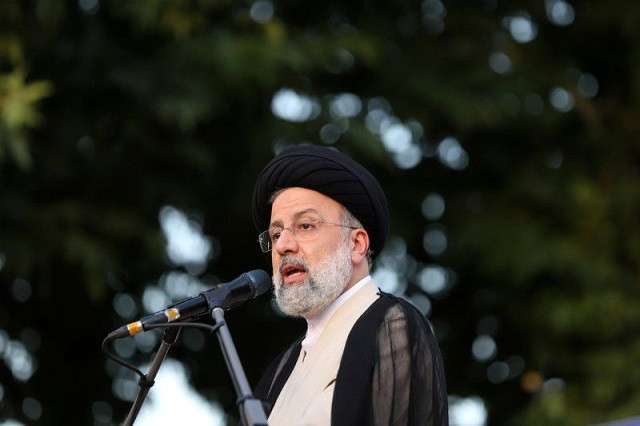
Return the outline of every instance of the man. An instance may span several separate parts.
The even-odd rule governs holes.
[[[379,291],[369,275],[371,263],[382,249],[388,234],[388,210],[384,193],[374,176],[358,163],[335,150],[316,146],[299,146],[284,150],[263,169],[258,178],[253,193],[253,218],[260,231],[259,242],[263,251],[271,252],[276,301],[281,310],[288,315],[304,317],[307,322],[307,333],[280,355],[265,372],[254,394],[265,402],[270,425],[443,425],[448,424],[447,398],[441,354],[431,328],[424,316],[408,302]]]

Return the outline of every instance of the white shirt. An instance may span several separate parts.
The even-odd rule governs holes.
[[[307,330],[305,338],[301,343],[302,349],[306,352],[313,346],[321,334],[330,318],[336,310],[369,281],[371,280],[371,276],[367,275],[342,294],[321,312],[312,317],[306,319],[307,323]]]
[[[330,426],[333,394],[338,371],[347,338],[353,326],[358,319],[378,297],[378,291],[374,281],[367,277],[346,292],[321,313],[309,319],[310,329],[306,337],[306,349],[301,351],[295,366],[277,399],[268,420],[270,426]]]

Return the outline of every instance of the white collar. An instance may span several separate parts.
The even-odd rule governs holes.
[[[370,275],[367,275],[342,294],[336,299],[325,309],[312,317],[306,319],[307,323],[307,330],[305,339],[301,343],[303,349],[307,351],[315,344],[329,320],[335,311],[367,283],[371,279]]]

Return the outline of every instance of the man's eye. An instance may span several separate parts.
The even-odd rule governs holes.
[[[311,222],[302,222],[298,224],[298,230],[301,231],[305,232],[306,231],[311,231],[315,229],[315,224]]]
[[[270,236],[271,240],[275,242],[276,241],[280,238],[282,231],[283,230],[273,230],[270,234]]]

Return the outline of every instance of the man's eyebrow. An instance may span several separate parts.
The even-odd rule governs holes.
[[[311,208],[307,208],[307,209],[302,210],[295,213],[292,217],[293,221],[294,221],[307,214],[313,214],[322,217],[322,215],[315,209]],[[283,224],[281,220],[274,220],[269,226],[269,228],[276,227],[283,227]]]
[[[293,215],[293,219],[295,220],[307,214],[311,213],[321,217],[323,216],[316,210],[312,208],[309,208],[298,212],[297,212]]]

